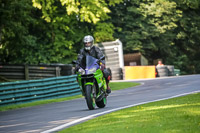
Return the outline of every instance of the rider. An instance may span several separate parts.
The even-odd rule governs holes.
[[[82,58],[86,56],[87,55],[93,56],[94,57],[98,59],[99,59],[104,56],[102,52],[99,48],[99,47],[93,45],[94,43],[94,38],[90,35],[88,35],[83,38],[84,48],[81,49],[78,55],[78,58],[77,59],[79,63],[81,62]],[[111,93],[111,90],[109,86],[110,75],[109,71],[105,68],[105,60],[102,60],[100,64],[101,68],[102,71],[106,80],[107,88],[106,92],[109,93]],[[76,70],[78,70],[79,66],[76,66]]]

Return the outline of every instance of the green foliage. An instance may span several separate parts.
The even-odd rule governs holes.
[[[65,14],[63,14],[63,16],[53,17],[55,16],[53,14],[59,9],[58,7],[54,5],[57,1],[53,0],[48,1],[44,0],[32,0],[33,4],[33,6],[38,8],[42,10],[43,14],[43,18],[48,22],[51,22],[57,20],[55,19],[63,18],[64,15],[65,16],[72,16],[76,17],[82,22],[96,23],[101,20],[104,19],[108,18],[108,17],[107,13],[111,11],[106,7],[107,3],[104,1],[99,1],[87,0],[83,1],[69,0],[61,0],[59,1],[63,7],[64,8],[65,8],[67,15]]]
[[[24,56],[22,52],[20,51],[26,51],[24,48],[31,45],[35,45],[36,39],[34,36],[29,34],[29,30],[28,27],[29,25],[33,25],[35,21],[31,16],[31,4],[32,3],[27,0],[14,1],[10,0],[3,0],[5,1],[1,1],[0,6],[1,6],[0,11],[0,20],[1,18],[0,25],[0,54],[1,58],[0,62],[9,62],[12,57],[13,61],[14,62],[18,62],[16,61],[21,59],[17,59],[19,55]]]
[[[0,3],[1,8],[0,9],[1,14],[0,15],[1,20],[0,25],[0,62],[5,63],[35,64],[42,63],[70,63],[73,58],[76,58],[77,52],[81,47],[80,46],[83,36],[89,34],[93,35],[97,38],[96,42],[112,40],[114,39],[112,35],[114,27],[110,22],[108,25],[104,21],[109,18],[108,14],[110,11],[108,7],[113,6],[117,3],[121,2],[122,0],[113,1],[97,0],[96,1],[90,0],[82,1],[70,0],[32,0],[32,2],[28,0],[1,0]]]
[[[199,39],[200,33],[200,17],[199,13],[200,9],[200,1],[194,0],[195,1],[190,0],[186,2],[187,1],[180,1],[178,0],[177,3],[178,3],[178,7],[183,11],[183,16],[179,22],[178,25],[177,31],[176,44],[177,48],[181,51],[181,55],[184,55],[187,60],[187,62],[185,62],[185,66],[184,70],[188,72],[189,73],[200,73],[200,69],[199,68],[200,65],[199,61],[200,51],[199,46],[200,37]]]
[[[114,30],[113,31],[114,27],[112,23],[108,23],[104,22],[105,23],[97,23],[96,28],[95,26],[94,36],[96,40],[96,42],[110,41],[114,40],[113,36]]]
[[[115,38],[120,38],[124,45],[124,53],[129,53],[138,51],[142,53],[148,59],[150,64],[154,62],[152,61],[159,58],[163,59],[165,64],[175,65],[175,67],[180,68],[185,74],[190,73],[200,73],[200,60],[196,57],[199,57],[200,55],[199,47],[200,19],[199,13],[200,9],[199,7],[200,3],[198,0],[190,0],[186,1],[178,0],[134,0],[130,1],[128,0],[124,0],[124,3],[119,4],[115,7],[111,8],[112,23],[116,28],[114,35]]]

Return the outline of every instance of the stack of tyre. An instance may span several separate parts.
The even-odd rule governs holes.
[[[165,65],[163,66],[156,66],[156,69],[157,75],[155,76],[160,77],[165,77],[170,76],[174,76],[174,66],[172,65]]]

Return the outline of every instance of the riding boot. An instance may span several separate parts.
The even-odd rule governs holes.
[[[106,93],[109,93],[107,94],[111,93],[111,90],[109,86],[107,85]]]
[[[107,94],[111,93],[111,90],[109,86],[109,80],[106,80],[107,90],[106,88],[106,93],[109,93]]]

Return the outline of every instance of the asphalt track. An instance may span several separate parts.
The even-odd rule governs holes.
[[[94,110],[88,110],[85,100],[82,98],[74,100],[44,105],[26,108],[8,111],[0,112],[0,133],[17,133],[21,132],[26,133],[36,133],[41,132],[45,133],[57,131],[79,123],[94,118],[98,116],[118,110],[125,108],[134,106],[150,102],[158,101],[180,96],[186,95],[191,93],[200,92],[200,75],[192,75],[188,76],[184,76],[165,78],[160,78],[145,80],[140,80],[128,81],[131,82],[140,82],[142,85],[135,87],[117,91],[113,91],[108,98],[108,102],[106,107],[102,109],[97,108]]]

